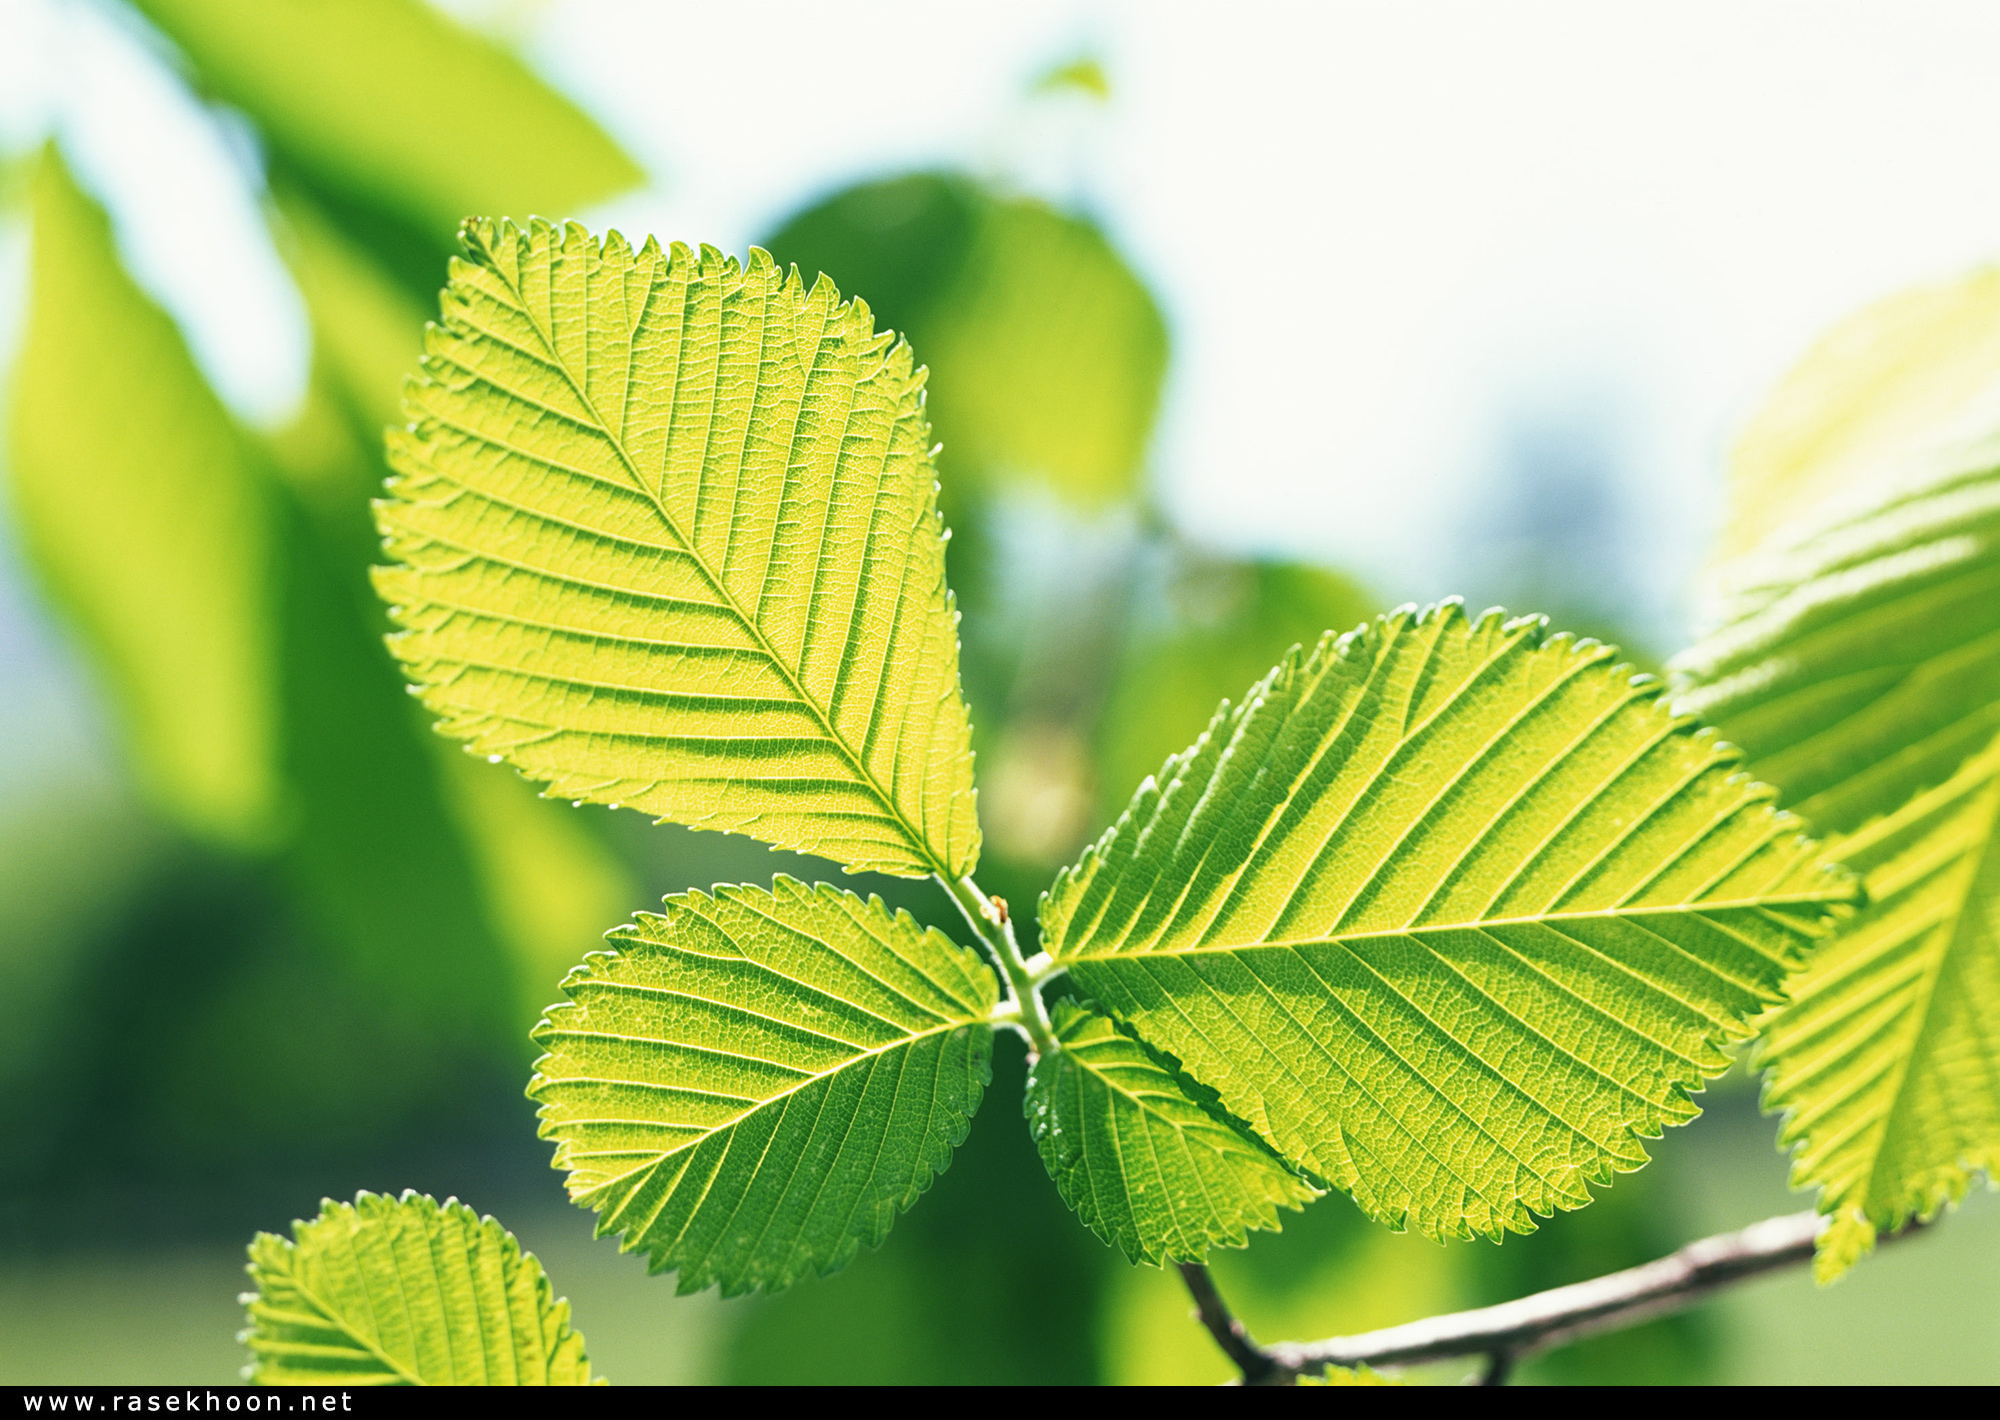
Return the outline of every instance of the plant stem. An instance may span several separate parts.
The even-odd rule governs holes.
[[[1196,1305],[1197,1317],[1240,1371],[1245,1385],[1291,1384],[1298,1374],[1286,1368],[1250,1338],[1244,1326],[1232,1313],[1216,1288],[1205,1266],[1197,1263],[1181,1263],[1178,1269]]]
[[[987,897],[968,876],[954,881],[939,873],[937,880],[944,886],[975,933],[985,944],[1003,973],[1013,1011],[999,1017],[1023,1031],[1036,1057],[1052,1053],[1057,1049],[1052,1023],[1038,986],[1052,974],[1045,968],[1039,978],[1021,953],[1004,901]]]
[[[1651,1263],[1490,1307],[1439,1316],[1363,1334],[1311,1342],[1258,1346],[1230,1314],[1204,1267],[1186,1263],[1179,1268],[1206,1325],[1249,1384],[1285,1384],[1306,1373],[1320,1373],[1327,1365],[1410,1364],[1466,1356],[1487,1357],[1482,1384],[1503,1384],[1516,1363],[1528,1356],[1685,1309],[1729,1285],[1809,1261],[1826,1218],[1814,1211],[1770,1218],[1737,1231],[1701,1239]],[[1882,1242],[1910,1236],[1924,1225],[1914,1222]]]

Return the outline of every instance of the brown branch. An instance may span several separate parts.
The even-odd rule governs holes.
[[[1243,1382],[1248,1385],[1291,1384],[1297,1374],[1297,1370],[1287,1369],[1253,1340],[1219,1294],[1205,1266],[1198,1263],[1180,1263],[1178,1269],[1196,1305],[1198,1318],[1241,1373]]]
[[[1813,1211],[1767,1219],[1740,1230],[1696,1241],[1661,1259],[1634,1268],[1494,1306],[1439,1316],[1367,1333],[1312,1342],[1258,1346],[1224,1304],[1204,1268],[1188,1264],[1180,1267],[1203,1321],[1250,1384],[1287,1384],[1301,1374],[1321,1372],[1328,1364],[1411,1364],[1467,1356],[1488,1357],[1483,1384],[1502,1384],[1516,1363],[1531,1355],[1682,1310],[1730,1284],[1809,1261],[1825,1219]],[[1919,1226],[1914,1224],[1893,1236],[1907,1236]]]

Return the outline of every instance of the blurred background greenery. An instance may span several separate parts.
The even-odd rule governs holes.
[[[14,134],[4,173],[19,312],[9,374],[0,823],[0,1109],[0,1382],[207,1381],[234,1375],[242,1243],[359,1187],[455,1194],[513,1226],[570,1296],[599,1368],[615,1381],[1213,1381],[1227,1376],[1170,1275],[1125,1265],[1067,1216],[1019,1121],[1020,1051],[1003,1045],[989,1103],[951,1169],[881,1248],[838,1276],[753,1302],[677,1297],[568,1210],[522,1094],[531,1058],[525,1033],[569,966],[623,915],[683,886],[834,872],[741,841],[553,803],[429,733],[378,644],[386,623],[366,584],[380,446],[463,213],[587,213],[655,182],[599,122],[516,53],[528,11],[487,6],[482,29],[414,0],[281,7],[247,0],[103,0],[21,33],[50,49],[107,34],[226,138],[300,314],[304,372],[290,401],[247,411],[188,322],[149,283],[134,217],[106,199],[102,133]],[[1065,151],[1116,91],[1088,47],[1024,70],[988,162],[876,162],[855,181],[809,183],[761,227],[761,245],[862,299],[928,363],[988,847],[981,882],[1026,910],[1051,872],[1116,815],[1136,784],[1292,645],[1386,609],[1382,593],[1333,564],[1243,550],[1163,495],[1157,460],[1178,351],[1168,303],[1078,182],[1032,182],[1034,143]],[[1693,1236],[1796,1206],[1748,1080],[1731,1077],[1699,1124],[1659,1143],[1660,1162],[1526,1239],[1445,1247],[1383,1231],[1333,1196],[1216,1269],[1255,1331],[1271,1338],[1369,1328],[1578,1279],[1654,1256]],[[1692,1313],[1537,1360],[1520,1379],[1565,1382],[2000,1380],[2000,1209],[1984,1203],[1820,1294],[1802,1276],[1770,1280]],[[1463,578],[1453,586],[1622,643],[1644,665],[1675,648],[1628,578],[1636,530],[1594,425],[1518,421],[1464,505]],[[920,884],[858,883],[950,928],[943,898]]]

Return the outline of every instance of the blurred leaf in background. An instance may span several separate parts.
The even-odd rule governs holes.
[[[383,478],[381,446],[464,213],[570,210],[635,184],[640,171],[586,116],[509,54],[417,0],[279,8],[237,0],[139,4],[194,91],[245,116],[265,161],[272,230],[307,300],[314,327],[311,383],[299,414],[271,434],[239,426],[207,385],[176,326],[127,275],[104,215],[51,144],[34,168],[28,328],[10,392],[8,469],[14,517],[39,582],[111,700],[131,761],[157,812],[185,839],[162,847],[121,913],[74,925],[88,970],[73,974],[46,1051],[8,1055],[10,1086],[34,1079],[48,1149],[80,1151],[70,1168],[116,1187],[252,1158],[270,1169],[491,1130],[494,1110],[468,1107],[525,1064],[529,1026],[569,966],[633,905],[630,874],[586,819],[430,735],[380,646],[386,623],[365,581],[377,551],[366,503]],[[10,1170],[10,1189],[34,1187],[26,1168]]]
[[[1718,564],[1742,557],[1820,505],[1847,500],[1966,439],[1991,434],[2000,370],[2000,268],[1986,268],[1956,280],[1916,287],[1871,304],[1822,336],[1770,395],[1739,436],[1729,459],[1727,515],[1713,553]]]
[[[879,328],[893,328],[907,337],[931,372],[928,412],[944,449],[940,464],[948,515],[965,512],[980,491],[1023,481],[1045,486],[1076,508],[1094,512],[1141,494],[1143,466],[1167,366],[1168,338],[1164,316],[1151,293],[1095,224],[1032,199],[1004,195],[963,176],[922,173],[871,182],[843,191],[790,219],[765,243],[780,263],[795,263],[809,279],[819,272],[869,303]]]
[[[139,289],[119,263],[108,222],[49,147],[36,167],[32,207],[34,231],[29,322],[16,369],[10,420],[13,511],[36,574],[92,656],[122,717],[136,762],[163,808],[199,838],[250,849],[276,835],[283,792],[279,769],[275,548],[267,493],[248,442],[201,377],[176,326]]]
[[[465,216],[571,212],[638,184],[644,174],[578,107],[534,75],[521,60],[417,0],[342,0],[342,4],[272,5],[253,0],[136,0],[137,7],[179,48],[197,90],[244,113],[253,122],[274,169],[311,188],[341,223],[430,305],[458,224]]]
[[[1158,771],[1168,756],[1186,748],[1205,729],[1223,699],[1236,703],[1295,644],[1309,649],[1326,630],[1350,631],[1381,610],[1366,591],[1338,573],[1299,564],[1270,561],[1231,561],[1179,548],[1163,570],[1159,592],[1144,606],[1123,655],[1098,732],[1101,797],[1098,819],[1105,823],[1122,810],[1143,778]]]

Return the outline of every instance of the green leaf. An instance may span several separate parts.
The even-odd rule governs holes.
[[[1871,1247],[1878,1229],[1894,1229],[1962,1197],[1976,1172],[2000,1173],[2000,953],[2000,738],[1947,782],[1829,848],[1834,856],[1865,876],[1871,904],[1790,982],[1791,1002],[1767,1018],[1758,1063],[1769,1067],[1765,1104],[1787,1112],[1780,1143],[1797,1146],[1792,1186],[1820,1189],[1820,1208],[1835,1219],[1821,1238],[1814,1270],[1828,1282]]]
[[[362,460],[371,465],[380,460],[379,429],[401,421],[401,394],[407,372],[412,334],[424,327],[428,302],[414,300],[363,244],[353,239],[326,209],[301,190],[282,189],[273,195],[281,247],[306,302],[314,327],[316,366],[341,393],[356,420],[367,424],[368,449]]]
[[[884,323],[902,331],[923,352],[930,369],[942,464],[950,495],[1023,479],[1050,487],[1073,503],[1094,509],[1137,491],[1164,381],[1169,345],[1165,321],[1149,290],[1095,225],[1028,199],[1000,199],[968,179],[918,173],[849,189],[792,218],[768,243],[778,258],[867,294]]]
[[[1587,1184],[1645,1161],[1639,1139],[1696,1114],[1686,1090],[1728,1067],[1721,1045],[1742,1035],[1853,888],[1733,765],[1734,754],[1658,704],[1656,682],[1617,666],[1610,647],[1545,635],[1540,618],[1468,620],[1453,602],[1419,615],[1407,610],[1283,663],[1137,794],[1128,812],[1043,899],[1044,943],[1081,987],[1182,1067],[1296,1167],[1348,1190],[1371,1216],[1438,1235],[1530,1229],[1530,1215],[1588,1202]]]
[[[1950,282],[1909,289],[1868,307],[1826,333],[1788,375],[1743,431],[1730,457],[1727,518],[1717,552],[1725,560],[1749,553],[1829,499],[1899,474],[1956,432],[1986,433],[1995,426],[1994,398],[2000,394],[2000,269],[1987,268]]]
[[[237,847],[263,844],[275,833],[282,800],[273,617],[275,555],[266,502],[249,449],[195,366],[177,329],[125,274],[103,211],[78,188],[52,145],[43,152],[33,180],[34,237],[26,337],[15,366],[9,459],[14,510],[31,561],[62,615],[78,632],[108,689],[152,796],[183,826],[210,840]]]
[[[962,877],[978,858],[968,719],[958,685],[956,613],[947,587],[921,386],[907,347],[875,334],[865,304],[841,304],[829,281],[807,290],[754,249],[747,268],[714,252],[597,242],[579,227],[469,225],[470,262],[456,262],[422,377],[408,392],[412,430],[392,436],[393,498],[378,508],[393,567],[377,583],[403,631],[391,644],[446,732],[513,763],[561,797],[627,805],[698,828],[734,830],[863,870]]]
[[[1907,803],[1912,792],[1942,782],[2000,731],[2000,440],[1954,450],[1940,477],[1919,470],[1874,503],[1834,512],[1724,569],[1709,633],[1672,663],[1680,709],[1701,715],[1746,752],[1760,777],[1780,787],[1783,802],[1827,832],[1845,832]]]
[[[326,1200],[317,1219],[294,1223],[294,1241],[264,1232],[248,1249],[257,1292],[246,1297],[251,1325],[243,1337],[256,1358],[246,1375],[265,1385],[584,1385],[591,1382],[583,1338],[569,1327],[569,1303],[554,1299],[540,1263],[491,1217],[481,1218],[453,1198],[440,1205],[433,1198],[407,1191],[397,1200],[362,1191],[352,1205]]]
[[[518,59],[418,0],[341,0],[338,4],[272,5],[256,0],[137,0],[138,8],[187,54],[202,88],[249,114],[267,142],[331,193],[386,213],[439,242],[469,213],[577,209],[635,184],[642,175],[632,161],[576,106],[542,82]]]
[[[368,596],[362,566],[344,556],[338,539],[281,489],[274,489],[285,556],[280,652],[286,737],[283,765],[299,811],[284,848],[289,887],[320,930],[314,935],[337,952],[340,971],[361,986],[382,1015],[453,1045],[520,1051],[520,1030],[535,1020],[555,978],[540,982],[541,1001],[524,1020],[514,1012],[525,985],[511,971],[472,835],[461,831],[448,776],[452,748],[426,733],[423,720],[382,651],[376,604]],[[571,955],[589,944],[588,934],[571,943]]]
[[[1965,437],[1964,426],[1905,437],[1900,470],[1871,500],[1857,492],[1723,569],[1714,630],[1674,662],[1682,706],[1711,717],[1797,810],[1839,834],[1828,850],[1862,874],[1872,904],[1790,984],[1794,1002],[1768,1020],[1759,1060],[1769,1068],[1766,1103],[1788,1113],[1781,1139],[1796,1148],[1794,1186],[1820,1188],[1820,1206],[1836,1220],[1821,1239],[1815,1271],[1829,1281],[1870,1248],[1877,1230],[1933,1213],[2000,1155],[2000,1046],[1980,1023],[2000,1011],[2000,870],[1993,865],[1995,744],[2000,733],[2000,444]],[[1943,349],[1945,386],[1964,341]]]
[[[1318,1195],[1260,1142],[1193,1099],[1174,1074],[1103,1016],[1068,1000],[1056,1003],[1055,1022],[1061,1049],[1037,1060],[1029,1075],[1025,1107],[1041,1156],[1064,1199],[1089,1227],[1135,1262],[1200,1261],[1211,1246],[1244,1246],[1249,1230],[1279,1227],[1278,1207],[1298,1208]]]
[[[780,875],[770,890],[735,886],[667,898],[667,916],[646,915],[610,936],[618,951],[590,956],[563,986],[573,1004],[553,1007],[535,1037],[548,1050],[530,1087],[575,1201],[600,1211],[599,1234],[624,1233],[623,1248],[647,1250],[653,1271],[676,1268],[682,1293],[719,1283],[725,1295],[786,1286],[807,1274],[831,1272],[885,1237],[892,1222],[950,1162],[989,1081],[996,978],[977,957],[908,917],[824,884],[812,888]]]

